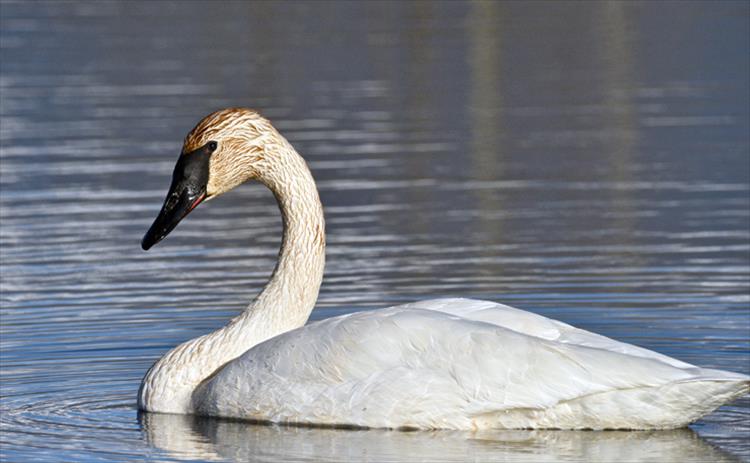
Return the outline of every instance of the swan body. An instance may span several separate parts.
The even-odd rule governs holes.
[[[321,423],[390,428],[466,429],[499,428],[673,428],[685,425],[717,407],[743,389],[736,384],[749,379],[741,375],[697,368],[651,351],[625,344],[537,315],[487,301],[460,299],[438,299],[322,320],[275,337],[250,349],[200,386],[194,393],[194,411],[199,414],[278,422],[314,424]]]
[[[577,429],[664,429],[684,426],[750,390],[750,377],[741,374],[700,368],[648,350],[600,336],[545,317],[492,302],[466,299],[439,299],[335,317],[305,325],[317,297],[323,271],[325,248],[323,213],[312,176],[301,157],[267,121],[252,110],[233,108],[210,114],[188,135],[163,210],[144,239],[144,250],[159,241],[197,204],[227,191],[246,180],[255,179],[271,188],[280,206],[284,229],[279,261],[270,280],[259,296],[224,328],[185,343],[170,351],[148,371],[139,391],[139,408],[146,411],[202,415],[294,424],[431,429],[552,428]]]

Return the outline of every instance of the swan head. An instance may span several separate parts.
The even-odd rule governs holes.
[[[142,249],[147,250],[168,235],[178,223],[202,202],[216,197],[251,179],[261,180],[271,172],[283,150],[275,149],[285,141],[267,120],[251,109],[243,108],[229,108],[214,112],[203,118],[187,135],[173,173],[171,185],[159,214],[143,238]]]

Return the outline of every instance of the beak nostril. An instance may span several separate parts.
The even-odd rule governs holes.
[[[174,194],[170,195],[167,201],[166,207],[169,209],[173,208],[177,203],[179,199],[179,194],[178,196],[175,192]]]

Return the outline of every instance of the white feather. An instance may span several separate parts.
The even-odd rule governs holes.
[[[729,399],[748,391],[748,376],[702,369],[635,346],[628,345],[536,315],[491,302],[462,299],[439,299],[380,310],[346,315],[316,322],[261,343],[233,361],[194,391],[194,407],[199,414],[265,421],[397,428],[402,427],[469,429],[489,428],[671,428],[686,425]]]

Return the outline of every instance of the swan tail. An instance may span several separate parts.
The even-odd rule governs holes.
[[[746,388],[750,385],[750,376],[744,374],[721,370],[702,368],[695,368],[696,372],[694,376],[683,381],[686,382],[696,381],[727,382],[736,383],[740,385],[744,384]]]
[[[688,415],[698,415],[683,425],[686,425],[710,413],[721,406],[729,403],[745,395],[750,393],[750,376],[738,373],[719,370],[699,368],[696,376],[674,383],[673,388],[676,393],[686,396],[685,405],[693,404],[693,411]]]
[[[652,421],[655,428],[676,428],[683,427],[707,415],[723,405],[727,404],[750,392],[750,376],[726,371],[698,368],[695,376],[683,380],[679,380],[657,388],[651,389],[639,398],[641,414],[648,421]]]
[[[750,392],[750,377],[734,373],[696,368],[696,375],[689,378],[668,383],[661,386],[638,387],[612,390],[588,395],[560,402],[551,407],[540,409],[516,409],[475,417],[475,425],[504,428],[528,427],[560,429],[614,429],[645,430],[682,428],[710,413],[716,409]]]

